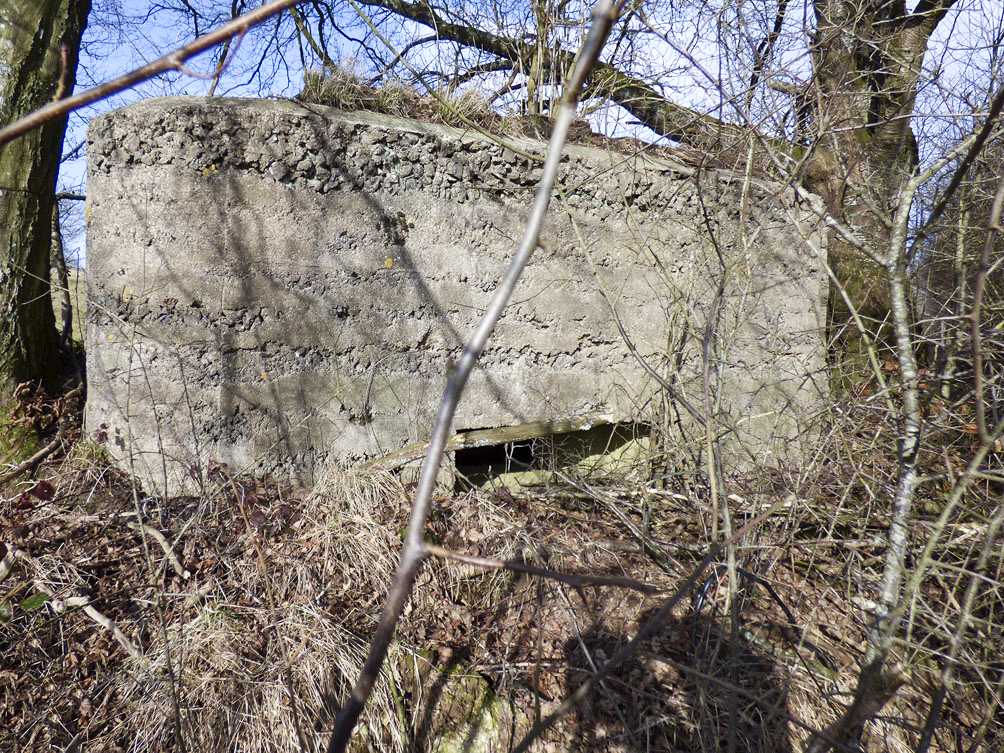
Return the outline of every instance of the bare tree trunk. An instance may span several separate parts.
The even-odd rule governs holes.
[[[864,0],[814,0],[817,23],[813,52],[815,88],[811,94],[815,143],[803,176],[805,186],[822,197],[830,213],[855,231],[867,245],[884,250],[897,197],[918,165],[917,145],[910,123],[929,37],[955,0],[923,0],[909,13],[903,0],[868,2]],[[871,339],[892,349],[895,341],[890,316],[892,303],[884,264],[878,259],[869,258],[834,233],[828,246],[828,262],[868,332],[858,332],[852,314],[840,292],[831,288],[828,319],[832,333],[840,335],[841,350],[853,359]]]
[[[0,234],[0,398],[5,398],[18,383],[32,379],[51,386],[59,373],[57,338],[51,301],[49,277],[51,226],[55,187],[66,124],[65,116],[0,147]],[[0,126],[6,125],[58,97],[73,91],[80,41],[90,7],[90,0],[0,0]]]

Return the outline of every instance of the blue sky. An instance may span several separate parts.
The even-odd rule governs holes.
[[[972,117],[956,117],[952,113],[969,111],[980,96],[972,88],[972,71],[984,69],[990,57],[999,51],[1004,33],[1004,5],[998,0],[961,0],[938,29],[925,65],[937,71],[936,82],[921,88],[917,109],[930,115],[915,122],[921,146],[936,151],[972,125]],[[639,61],[678,101],[713,113],[719,105],[727,118],[733,114],[715,89],[715,76],[741,81],[743,68],[732,66],[736,58],[722,53],[729,47],[741,52],[749,31],[715,11],[711,2],[687,17],[668,15],[658,28],[672,41],[671,45],[650,35],[642,41],[644,59]],[[102,83],[168,53],[196,37],[191,18],[169,10],[149,11],[159,5],[146,0],[95,0],[82,50],[77,91]],[[302,54],[310,67],[314,61],[290,37],[292,24],[286,23],[279,34],[274,20],[254,28],[245,38],[214,92],[219,96],[294,96],[302,88]],[[212,82],[172,72],[71,114],[64,153],[70,155],[61,168],[60,191],[84,193],[86,123],[94,115],[147,97],[182,94],[206,95]],[[812,11],[808,6],[789,15],[785,35],[788,47],[779,44],[780,65],[786,75],[805,76],[809,69],[804,46]],[[83,202],[66,202],[72,209],[65,226],[67,250],[84,260]],[[613,135],[628,135],[621,110],[612,109],[592,116],[593,126]],[[198,33],[206,33],[228,19],[230,2],[201,3],[217,10],[217,16],[201,18]],[[189,68],[205,73],[213,71],[221,51],[217,48],[189,61]],[[414,39],[421,27],[403,21],[392,35],[398,40]],[[334,60],[350,57],[355,50],[345,47],[328,50]],[[345,29],[361,34],[357,18],[345,15]],[[431,44],[420,54],[432,56],[443,53]],[[706,67],[708,77],[695,68],[687,56]],[[345,39],[333,36],[328,43],[347,45]]]
[[[76,90],[80,91],[112,79],[164,55],[195,38],[191,21],[169,11],[148,12],[153,3],[143,0],[95,0],[83,42]],[[225,70],[215,91],[218,96],[260,97],[273,95],[294,96],[302,87],[302,69],[298,51],[283,56],[267,54],[276,26],[273,22],[260,25],[245,37],[230,66]],[[59,180],[59,191],[84,194],[86,162],[84,145],[87,125],[91,117],[145,98],[173,95],[207,95],[212,82],[174,71],[76,111],[70,115]],[[64,219],[67,254],[82,264],[85,260],[83,225],[83,202],[63,202],[71,215]],[[201,73],[213,72],[221,50],[217,48],[190,60],[187,67]],[[218,19],[210,19],[199,28],[200,35],[215,28],[228,17],[223,15]],[[218,5],[229,7],[229,2]]]

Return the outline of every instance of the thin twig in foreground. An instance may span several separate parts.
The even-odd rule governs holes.
[[[538,246],[540,229],[550,200],[564,143],[586,76],[599,55],[626,0],[605,0],[594,10],[592,26],[583,44],[575,67],[566,83],[564,95],[556,116],[554,127],[540,181],[521,242],[483,317],[450,376],[438,411],[428,454],[424,460],[401,559],[367,658],[351,696],[338,714],[328,748],[328,753],[340,753],[345,750],[357,721],[368,699],[385,658],[399,619],[426,554],[422,540],[436,479],[457,406],[467,380],[474,366],[505,307],[532,252]]]

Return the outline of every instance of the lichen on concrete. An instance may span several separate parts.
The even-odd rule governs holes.
[[[504,743],[511,732],[514,711],[511,704],[497,695],[485,679],[476,675],[462,675],[452,679],[446,686],[439,702],[441,708],[439,712],[453,721],[447,723],[431,748],[435,753],[501,753],[509,748]]]

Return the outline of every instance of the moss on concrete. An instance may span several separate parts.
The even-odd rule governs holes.
[[[486,679],[476,675],[455,675],[447,685],[440,703],[450,720],[432,749],[437,753],[494,753],[505,749],[503,739],[507,733],[513,711],[507,702],[496,694]]]

